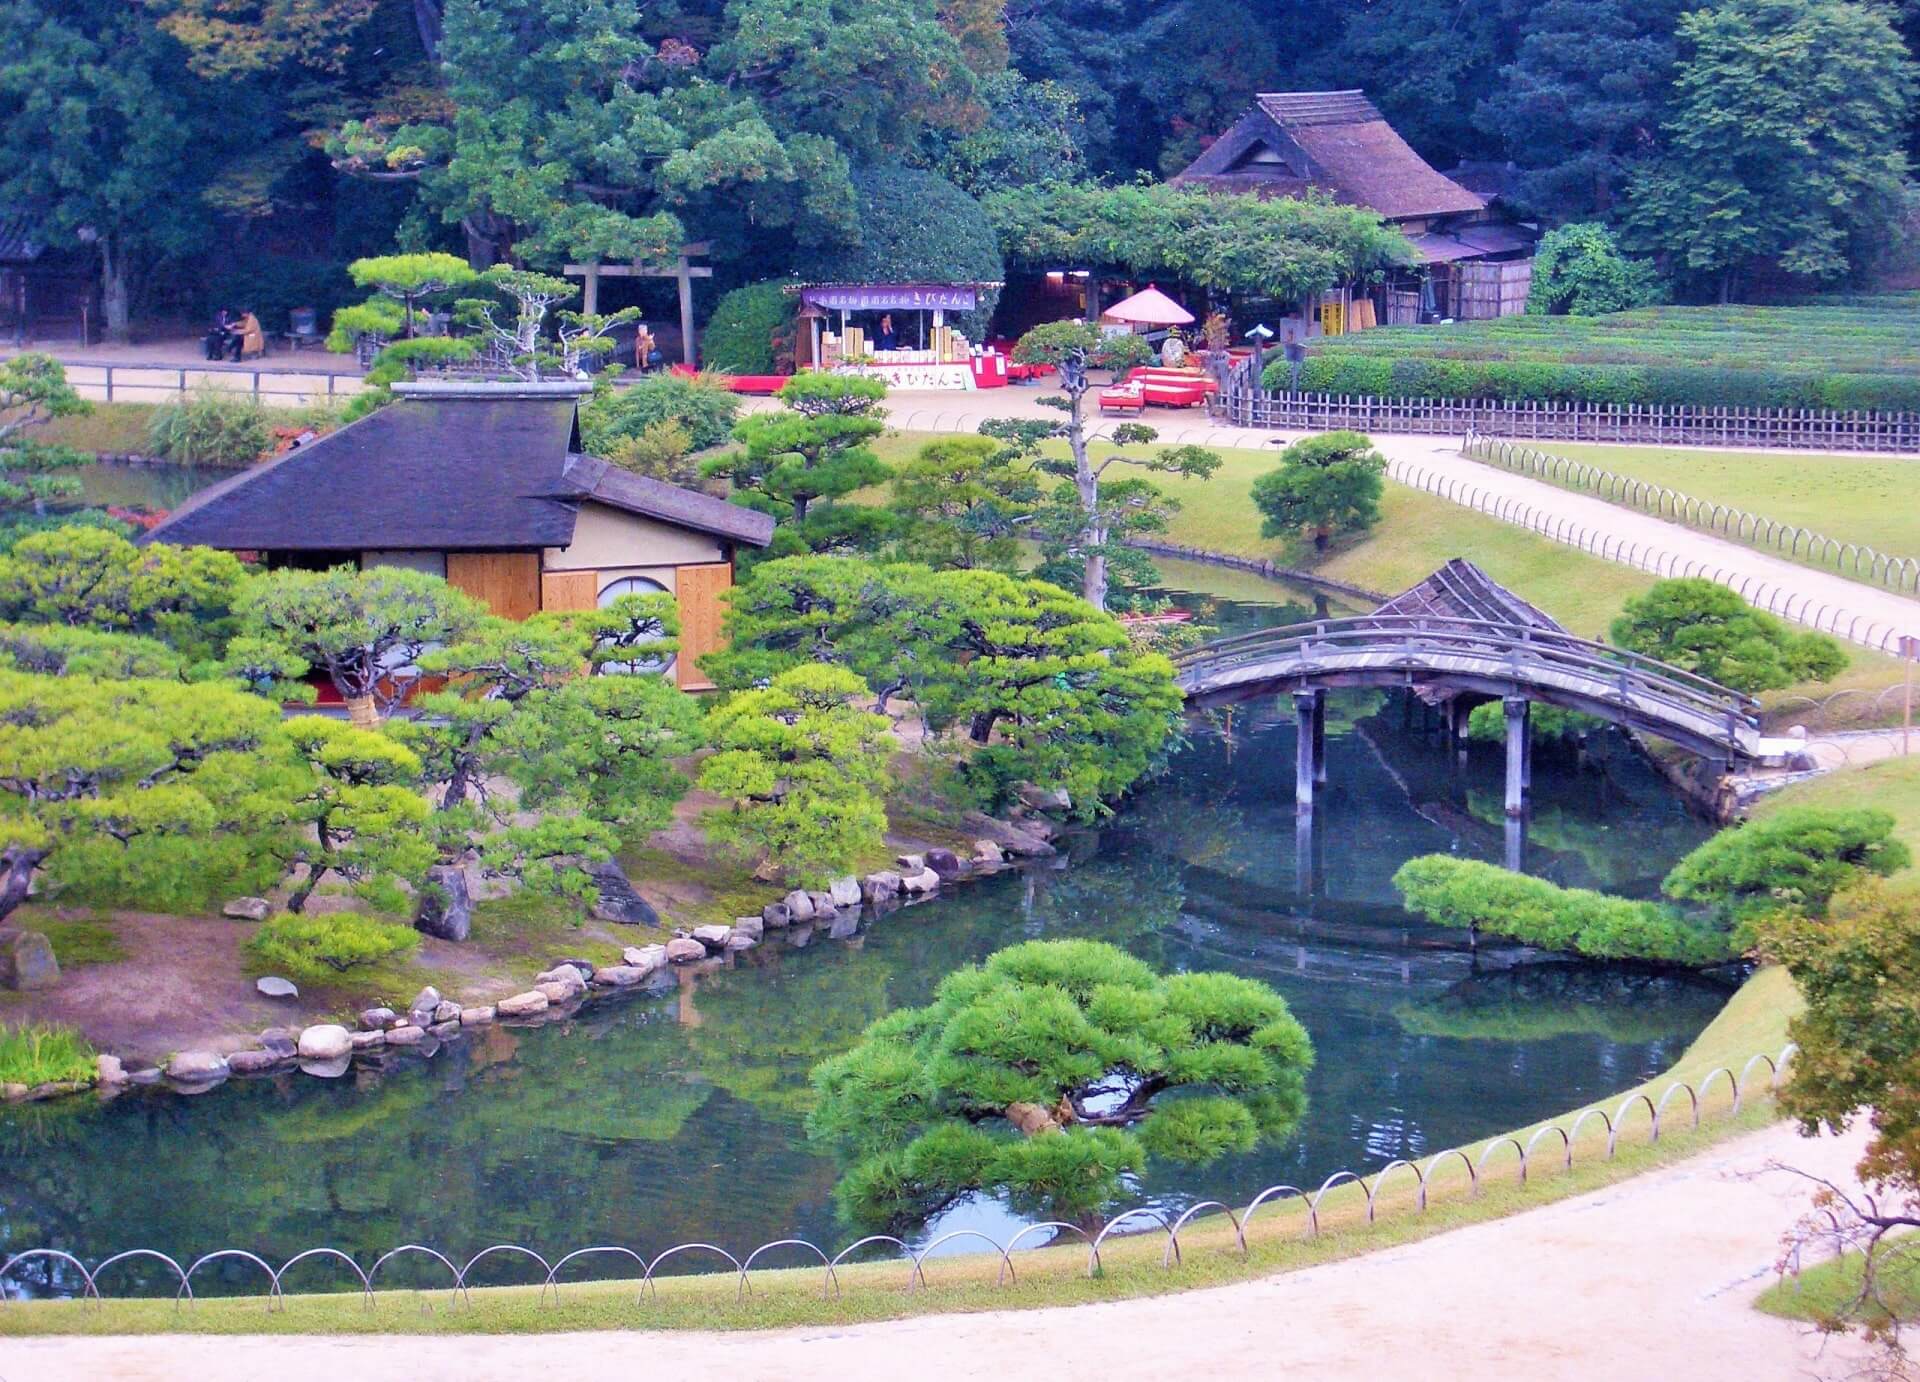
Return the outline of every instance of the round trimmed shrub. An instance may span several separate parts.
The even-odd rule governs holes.
[[[853,177],[861,236],[857,245],[823,246],[802,257],[798,276],[807,281],[865,283],[926,282],[1001,282],[1005,275],[996,235],[980,203],[952,182],[931,172],[884,164],[859,171]],[[976,344],[982,339],[998,298],[998,289],[982,291],[976,311],[949,314],[949,321]]]
[[[789,373],[793,371],[797,297],[787,294],[788,281],[771,281],[738,287],[720,297],[700,339],[702,364],[708,370],[736,374],[764,374]]]
[[[686,431],[689,447],[699,451],[729,441],[739,407],[739,397],[710,376],[688,376],[664,373],[645,376],[626,386],[598,391],[581,414],[582,442],[589,454],[608,455],[625,439],[639,438],[658,423],[675,422]]]

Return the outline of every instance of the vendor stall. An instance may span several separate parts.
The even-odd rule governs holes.
[[[981,291],[1001,285],[986,283],[918,283],[884,284],[817,283],[797,285],[809,356],[821,369],[858,373],[883,379],[892,389],[968,391],[1007,383],[1006,360],[969,340],[945,320],[948,312],[970,312],[978,309]]]

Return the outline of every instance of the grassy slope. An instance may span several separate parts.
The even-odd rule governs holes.
[[[1888,759],[1856,768],[1848,768],[1790,785],[1759,800],[1753,814],[1762,815],[1788,805],[1826,807],[1870,805],[1890,812],[1896,817],[1896,834],[1920,860],[1920,743],[1913,757]]]
[[[447,1292],[382,1292],[370,1311],[356,1294],[290,1295],[285,1311],[266,1313],[258,1299],[201,1299],[183,1313],[168,1299],[110,1301],[98,1309],[72,1301],[13,1303],[0,1312],[0,1335],[71,1333],[343,1333],[536,1332],[613,1328],[743,1328],[842,1323],[942,1312],[1074,1304],[1216,1285],[1356,1255],[1608,1185],[1637,1172],[1673,1162],[1732,1132],[1762,1126],[1773,1117],[1771,1099],[1749,1097],[1739,1115],[1729,1117],[1730,1088],[1723,1075],[1703,1101],[1703,1126],[1689,1128],[1683,1097],[1668,1106],[1666,1132],[1650,1145],[1644,1107],[1628,1116],[1616,1159],[1605,1161],[1606,1136],[1599,1119],[1588,1119],[1576,1144],[1574,1170],[1568,1174],[1554,1154],[1557,1138],[1540,1142],[1527,1185],[1519,1185],[1512,1148],[1493,1151],[1474,1196],[1458,1158],[1450,1158],[1429,1181],[1429,1211],[1417,1213],[1413,1177],[1402,1170],[1377,1192],[1378,1223],[1367,1224],[1365,1194],[1351,1183],[1330,1190],[1320,1207],[1321,1234],[1308,1237],[1298,1201],[1269,1202],[1247,1229],[1250,1252],[1243,1257],[1223,1216],[1194,1221],[1182,1233],[1183,1265],[1171,1272],[1161,1266],[1165,1237],[1157,1232],[1109,1239],[1098,1277],[1086,1276],[1087,1252],[1077,1245],[1019,1253],[1012,1283],[996,1286],[999,1258],[991,1254],[939,1259],[928,1264],[926,1288],[907,1293],[904,1264],[894,1261],[840,1268],[838,1297],[824,1298],[820,1268],[753,1273],[751,1296],[738,1300],[738,1277],[728,1273],[662,1280],[657,1297],[638,1304],[633,1281],[568,1284],[555,1303],[532,1286],[476,1290],[470,1309],[453,1306]],[[1640,1087],[1657,1101],[1674,1077],[1699,1085],[1717,1066],[1739,1071],[1754,1052],[1777,1052],[1798,999],[1782,970],[1757,974],[1700,1035],[1671,1073]],[[290,1286],[345,1283],[318,1266]],[[1612,1114],[1632,1091],[1595,1104]],[[1465,1149],[1472,1160],[1503,1137]],[[1570,1129],[1574,1112],[1552,1121]],[[1524,1145],[1533,1129],[1512,1133]]]
[[[1757,1309],[1782,1318],[1812,1322],[1832,1318],[1857,1298],[1861,1283],[1862,1257],[1856,1252],[1806,1268],[1797,1278],[1781,1279],[1754,1302]],[[1879,1299],[1896,1318],[1910,1323],[1920,1316],[1920,1255],[1915,1255],[1911,1238],[1905,1236],[1890,1240],[1882,1249],[1878,1281]],[[1886,1311],[1870,1308],[1864,1313],[1869,1321],[1877,1322],[1885,1318]]]

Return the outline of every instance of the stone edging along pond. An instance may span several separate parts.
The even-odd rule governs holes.
[[[534,977],[531,988],[491,1004],[464,1005],[428,985],[400,1012],[386,1006],[360,1012],[355,1031],[334,1023],[264,1030],[257,1046],[223,1055],[206,1049],[180,1051],[163,1064],[129,1071],[115,1055],[100,1054],[96,1082],[56,1081],[30,1087],[19,1084],[0,1085],[0,1099],[12,1103],[66,1096],[94,1089],[109,1097],[130,1085],[166,1084],[184,1093],[202,1093],[232,1077],[275,1075],[297,1069],[322,1079],[344,1076],[355,1059],[383,1059],[389,1050],[428,1058],[472,1028],[504,1021],[524,1027],[571,1019],[585,1004],[644,987],[659,991],[658,978],[678,967],[716,966],[761,943],[768,929],[791,930],[825,924],[832,939],[855,936],[863,911],[875,916],[934,898],[945,884],[992,875],[1022,860],[1054,855],[1054,824],[1038,816],[1016,825],[971,813],[967,822],[980,833],[970,859],[940,847],[898,856],[898,869],[837,878],[823,891],[796,890],[731,924],[678,929],[663,943],[624,947],[619,965],[597,966],[583,959],[561,959]]]

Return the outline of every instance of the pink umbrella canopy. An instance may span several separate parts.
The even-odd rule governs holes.
[[[1172,326],[1192,324],[1195,317],[1151,284],[1147,288],[1126,298],[1105,310],[1103,316],[1114,321],[1151,326]]]

